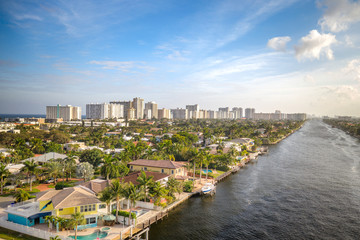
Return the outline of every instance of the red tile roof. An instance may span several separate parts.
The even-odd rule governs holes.
[[[135,185],[137,185],[140,183],[136,181],[138,180],[137,179],[141,174],[140,170],[135,172],[133,172],[122,178],[120,178],[120,181],[124,181],[124,183],[131,182]],[[146,177],[153,176],[153,181],[157,181],[165,178],[169,176],[169,175],[163,173],[155,172],[149,172],[145,171]]]
[[[172,169],[176,169],[182,167],[183,165],[174,161],[166,160],[148,160],[140,159],[129,163],[129,165],[142,166],[152,167],[161,168]]]

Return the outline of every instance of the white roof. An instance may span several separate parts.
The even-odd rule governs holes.
[[[29,158],[22,161],[22,162],[34,160],[36,162],[41,162],[45,163],[49,161],[49,160],[58,159],[63,159],[67,158],[67,155],[57,153],[53,152],[49,152],[51,153],[47,153],[40,156],[34,157]]]

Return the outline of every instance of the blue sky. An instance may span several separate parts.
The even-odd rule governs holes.
[[[198,103],[202,109],[216,109],[220,107],[254,107],[257,112],[272,112],[278,109],[284,112],[302,112],[321,115],[345,115],[360,116],[360,2],[350,0],[287,0],[181,1],[161,0],[97,1],[14,1],[0,1],[0,113],[44,113],[46,105],[67,104],[84,107],[88,103],[131,99],[139,96],[148,101],[156,101],[160,107],[173,108]]]

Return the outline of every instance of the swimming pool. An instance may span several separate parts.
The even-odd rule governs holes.
[[[207,173],[212,173],[212,170],[205,170],[207,169],[203,170],[204,173],[209,172]]]
[[[105,232],[95,232],[89,235],[77,236],[77,239],[80,240],[95,240],[103,238],[107,236],[109,234]],[[70,238],[75,239],[75,236],[69,236]]]

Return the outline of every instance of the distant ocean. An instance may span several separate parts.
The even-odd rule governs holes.
[[[0,121],[4,121],[5,118],[33,118],[31,117],[38,118],[44,118],[47,116],[44,114],[0,114]],[[86,116],[84,115],[82,117],[84,120]]]

